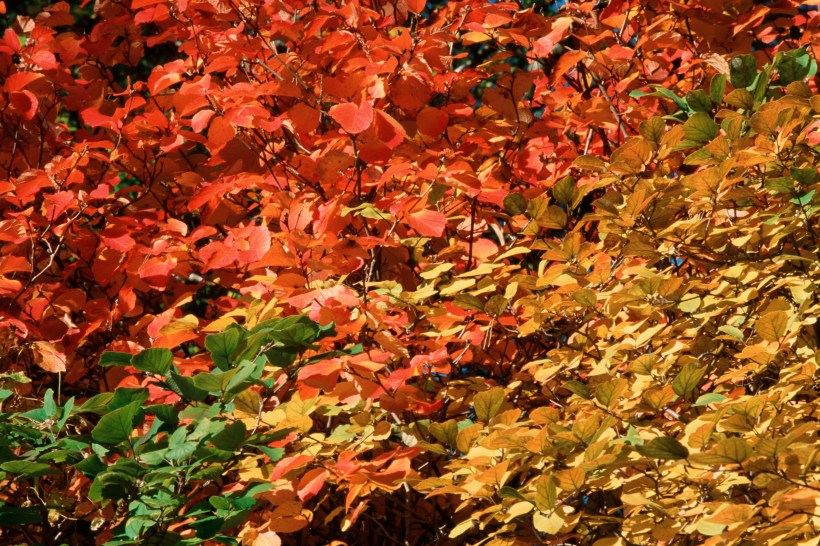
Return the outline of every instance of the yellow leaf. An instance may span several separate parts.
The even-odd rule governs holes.
[[[477,419],[488,423],[500,410],[505,400],[505,390],[501,387],[495,387],[486,391],[476,394],[473,400],[473,403]]]
[[[558,533],[564,525],[564,521],[560,514],[557,511],[553,511],[548,517],[538,512],[533,512],[533,526],[540,532],[550,535],[554,535]]]
[[[484,427],[481,423],[476,423],[460,430],[457,435],[456,440],[456,446],[459,451],[463,453],[468,453],[474,442],[477,439]]]
[[[755,326],[756,332],[765,340],[771,342],[776,342],[780,340],[786,332],[789,319],[789,315],[784,311],[774,311],[762,316],[756,321]]]
[[[443,296],[447,296],[455,294],[464,290],[474,285],[476,281],[473,279],[458,279],[448,285],[440,290],[440,294]]]
[[[536,491],[535,502],[538,509],[543,512],[547,512],[555,508],[557,500],[557,488],[555,483],[549,475],[543,474],[536,480]]]
[[[452,263],[439,263],[441,264],[436,264],[429,268],[419,274],[419,277],[428,280],[436,279],[446,272],[453,268],[456,265]]]
[[[459,523],[452,528],[448,535],[449,538],[455,538],[459,536],[472,529],[474,525],[474,521],[472,519],[468,519]]]
[[[582,469],[576,467],[557,472],[556,477],[560,488],[565,491],[573,491],[580,490],[584,484],[586,476],[586,472]]]

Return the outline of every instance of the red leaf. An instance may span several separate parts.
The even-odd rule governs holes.
[[[387,147],[392,150],[401,144],[404,140],[406,136],[406,132],[400,123],[392,117],[381,110],[375,111],[375,126],[377,134],[381,142]]]
[[[325,469],[316,468],[309,471],[303,475],[299,482],[297,494],[302,501],[307,501],[312,498],[321,491],[330,473]]]
[[[207,126],[211,118],[215,115],[215,111],[211,110],[202,110],[194,115],[191,120],[191,128],[194,132],[201,133]]]
[[[23,90],[17,92],[11,93],[9,97],[11,103],[21,116],[28,120],[33,119],[36,114],[39,105],[39,101],[33,93],[27,90]]]
[[[357,134],[363,131],[369,127],[373,120],[373,108],[369,101],[364,101],[361,106],[357,106],[353,103],[338,104],[332,107],[329,111],[329,115],[347,132],[351,134]]]
[[[146,261],[139,267],[138,272],[141,279],[154,288],[164,290],[167,286],[170,274],[177,265],[177,260],[171,256],[166,256],[162,257],[154,257]]]
[[[442,235],[447,222],[445,217],[442,213],[432,210],[426,209],[412,213],[407,216],[407,220],[410,226],[420,235],[437,237]]]

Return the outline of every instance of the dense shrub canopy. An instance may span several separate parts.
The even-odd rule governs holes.
[[[89,0],[26,8],[0,2],[6,23],[0,53],[0,540],[10,544],[592,544],[816,544],[820,536],[817,405],[820,223],[820,77],[817,73],[820,17],[817,2],[609,0],[601,2],[174,0]]]

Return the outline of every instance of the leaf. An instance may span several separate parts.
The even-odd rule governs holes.
[[[701,395],[692,406],[696,407],[700,407],[714,404],[718,404],[724,402],[728,398],[725,396],[720,394],[714,393],[709,393]]]
[[[238,327],[230,327],[222,332],[206,336],[205,341],[205,347],[210,353],[215,365],[222,370],[227,370],[234,364],[232,357],[247,334],[244,330]]]
[[[752,84],[757,74],[757,62],[754,55],[748,54],[734,56],[730,62],[730,81],[733,87],[737,88],[746,88]]]
[[[406,0],[409,11],[415,14],[420,14],[424,11],[426,4],[426,0]]]
[[[503,387],[494,387],[486,391],[476,394],[473,399],[473,405],[475,410],[476,418],[481,421],[488,422],[499,412],[506,399],[505,391]]]
[[[702,90],[699,89],[686,93],[685,100],[693,112],[701,112],[705,113],[710,111],[712,107],[712,101],[709,94]]]
[[[698,533],[708,537],[715,536],[719,536],[723,534],[728,525],[724,524],[713,523],[702,519],[698,521],[695,527]]]
[[[689,293],[684,295],[678,304],[677,308],[686,313],[693,313],[699,309],[702,302],[701,298],[694,294]]]
[[[801,81],[808,75],[810,68],[811,58],[804,47],[796,50],[781,53],[779,61],[776,65],[781,85],[785,86],[797,81]]]
[[[583,155],[576,158],[573,162],[573,166],[582,170],[589,170],[595,172],[604,172],[608,166],[603,160],[598,157],[590,155]]]
[[[647,457],[662,459],[678,460],[679,459],[686,459],[689,455],[688,449],[675,439],[670,437],[658,437],[641,446],[636,447],[639,453]]]
[[[706,372],[706,367],[698,366],[691,363],[686,363],[682,369],[672,382],[672,387],[675,393],[679,396],[684,397],[696,389]]]
[[[660,144],[660,143],[665,131],[666,125],[665,121],[660,116],[654,116],[646,120],[640,122],[638,129],[640,134],[649,141],[656,144]]]
[[[562,205],[569,206],[573,201],[575,195],[576,185],[575,180],[570,176],[565,176],[552,187],[551,192],[555,200]]]
[[[99,364],[104,367],[111,366],[126,366],[131,365],[132,354],[123,352],[107,351],[102,354],[99,360]]]
[[[744,88],[736,89],[725,96],[724,101],[731,106],[744,109],[751,110],[754,106],[754,98],[750,92]]]
[[[713,76],[710,82],[709,97],[714,104],[719,105],[723,102],[723,98],[725,93],[726,83],[726,74],[717,73]]]
[[[505,211],[511,215],[516,215],[523,214],[527,208],[527,201],[521,193],[514,192],[506,195],[503,201],[503,207]]]
[[[115,410],[103,416],[94,428],[91,433],[92,438],[98,443],[111,445],[119,443],[126,440],[131,436],[137,416],[140,412],[142,404],[139,400]]]
[[[420,111],[416,119],[418,131],[424,135],[431,138],[436,138],[440,137],[447,127],[449,122],[449,117],[446,113],[439,109],[434,107],[426,107]]]
[[[585,399],[590,399],[590,392],[586,384],[576,380],[572,380],[565,382],[562,386],[566,389],[575,394]]]
[[[710,141],[716,137],[719,133],[719,128],[715,122],[707,114],[699,112],[693,115],[684,123],[683,127],[684,137],[688,140],[701,143]]]
[[[598,385],[595,391],[595,397],[603,406],[610,407],[619,401],[619,397],[627,390],[628,384],[627,380],[622,378],[615,378]]]
[[[34,355],[34,360],[38,366],[48,372],[55,373],[66,372],[66,355],[62,352],[53,344],[49,342],[37,341],[30,344]]]
[[[565,524],[564,520],[561,516],[558,511],[552,511],[547,517],[539,512],[533,512],[533,525],[537,531],[550,535],[554,535],[558,534]]]
[[[557,501],[557,488],[553,479],[548,474],[543,474],[536,480],[536,494],[535,498],[536,506],[541,512],[547,512],[555,509]]]
[[[131,364],[137,369],[144,372],[161,376],[165,376],[170,370],[173,363],[173,353],[169,350],[165,348],[150,348],[140,352],[131,358]]]
[[[513,498],[525,501],[530,502],[527,498],[522,495],[519,491],[512,487],[508,486],[504,486],[498,489],[498,496],[501,498]]]
[[[330,474],[326,469],[317,468],[310,470],[303,475],[298,484],[297,489],[297,494],[300,500],[307,501],[314,497],[320,492],[327,480]]]
[[[58,473],[49,464],[20,460],[14,460],[0,464],[0,470],[17,475],[19,479],[28,479],[49,474]]]
[[[784,311],[774,311],[761,316],[755,323],[755,330],[765,341],[774,342],[779,342],[786,333],[789,320],[789,314]]]
[[[423,236],[439,237],[443,234],[447,224],[446,217],[440,212],[427,209],[424,209],[407,215],[407,222],[417,233]]]
[[[595,306],[597,302],[597,298],[596,294],[592,290],[584,288],[573,292],[572,295],[572,299],[586,307],[590,308]]]
[[[355,103],[345,103],[334,105],[328,112],[331,118],[333,119],[347,132],[354,135],[362,132],[372,125],[374,114],[373,105],[365,99],[358,107]]]

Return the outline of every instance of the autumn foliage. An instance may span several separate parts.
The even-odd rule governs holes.
[[[364,0],[99,0],[56,4],[31,17],[5,1],[0,58],[0,538],[2,544],[245,544],[346,544],[811,545],[820,540],[818,377],[820,253],[820,75],[820,3],[813,1],[616,0],[587,2]]]

